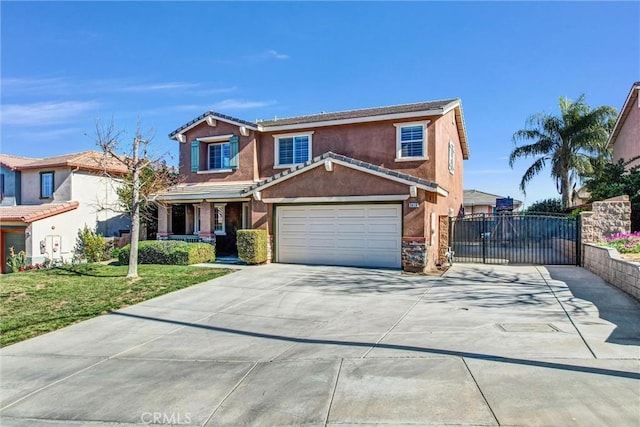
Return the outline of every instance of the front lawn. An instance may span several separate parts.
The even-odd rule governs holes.
[[[2,275],[0,279],[0,347],[42,334],[95,316],[221,276],[227,274],[231,270],[180,266],[152,265],[139,265],[139,279],[126,279],[127,266],[114,266],[98,264],[84,264],[73,266],[64,266],[57,268]]]

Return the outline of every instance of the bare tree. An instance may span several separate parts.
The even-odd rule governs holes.
[[[106,167],[107,163],[123,165],[126,169],[128,174],[121,181],[124,188],[118,192],[121,203],[126,204],[125,211],[129,212],[131,219],[131,236],[130,253],[127,277],[132,278],[138,277],[138,248],[140,228],[141,212],[144,206],[153,202],[152,197],[153,193],[163,190],[175,183],[175,175],[160,158],[153,158],[148,150],[154,134],[150,133],[145,137],[142,136],[140,125],[138,126],[129,151],[125,150],[121,147],[121,140],[124,133],[116,129],[112,119],[108,126],[103,126],[98,120],[96,124],[96,141],[104,154],[104,167],[105,173],[110,168]],[[160,171],[149,180],[149,169]],[[153,168],[158,165],[163,165],[159,168]]]

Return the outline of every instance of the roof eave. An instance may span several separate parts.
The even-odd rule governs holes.
[[[626,98],[622,108],[619,114],[613,129],[607,141],[607,147],[612,149],[615,144],[615,141],[626,118],[629,113],[632,104],[635,100],[633,98],[638,99],[638,92],[640,92],[640,82],[635,82],[633,85]]]
[[[177,135],[185,133],[197,126],[206,121],[207,117],[214,117],[215,119],[241,127],[245,127],[251,130],[257,131],[260,128],[254,124],[244,123],[240,121],[234,120],[227,116],[220,115],[210,111],[208,111],[197,117],[197,118],[178,128],[169,134],[169,139],[177,140]]]

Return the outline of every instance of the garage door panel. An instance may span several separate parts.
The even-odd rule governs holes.
[[[359,204],[357,205],[326,205],[284,206],[278,207],[276,212],[277,224],[276,249],[278,262],[355,266],[399,268],[401,264],[401,229],[402,217],[400,204],[389,205]]]

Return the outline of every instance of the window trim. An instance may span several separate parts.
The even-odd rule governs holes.
[[[283,134],[279,134],[273,135],[274,141],[274,169],[287,169],[297,165],[302,164],[309,160],[313,159],[313,154],[312,149],[313,145],[312,140],[312,136],[316,131],[309,131],[307,132],[300,132]],[[301,137],[306,135],[308,138],[308,157],[305,161],[300,163],[284,164],[279,164],[279,140],[282,138],[290,138]]]
[[[448,165],[449,173],[454,176],[455,170],[455,146],[452,140],[450,138],[448,146]]]
[[[229,167],[225,168],[211,168],[211,159],[210,150],[212,146],[221,145],[225,144],[229,145],[229,162],[231,162],[231,153],[230,140],[225,141],[210,143],[207,144],[207,171],[199,171],[198,173],[202,172],[205,173],[217,173],[230,172],[234,171]]]
[[[193,232],[194,235],[198,235],[201,231],[201,223],[200,219],[201,215],[201,208],[199,204],[193,204],[194,215]]]
[[[42,171],[39,173],[40,177],[39,183],[40,189],[40,199],[52,199],[55,192],[55,171]],[[51,175],[51,195],[47,196],[43,196],[43,177],[46,175]]]
[[[428,133],[429,119],[424,121],[395,123],[393,124],[396,129],[396,147],[395,162],[420,161],[429,160],[427,149]],[[423,139],[422,150],[423,154],[422,156],[404,157],[402,155],[402,149],[401,134],[402,128],[413,126],[422,126],[423,130]]]
[[[213,213],[213,231],[215,235],[226,236],[226,203],[214,203],[213,208],[214,212]],[[216,213],[219,208],[222,212],[222,219],[221,223],[222,227],[221,230],[216,230],[216,218],[217,214]]]

